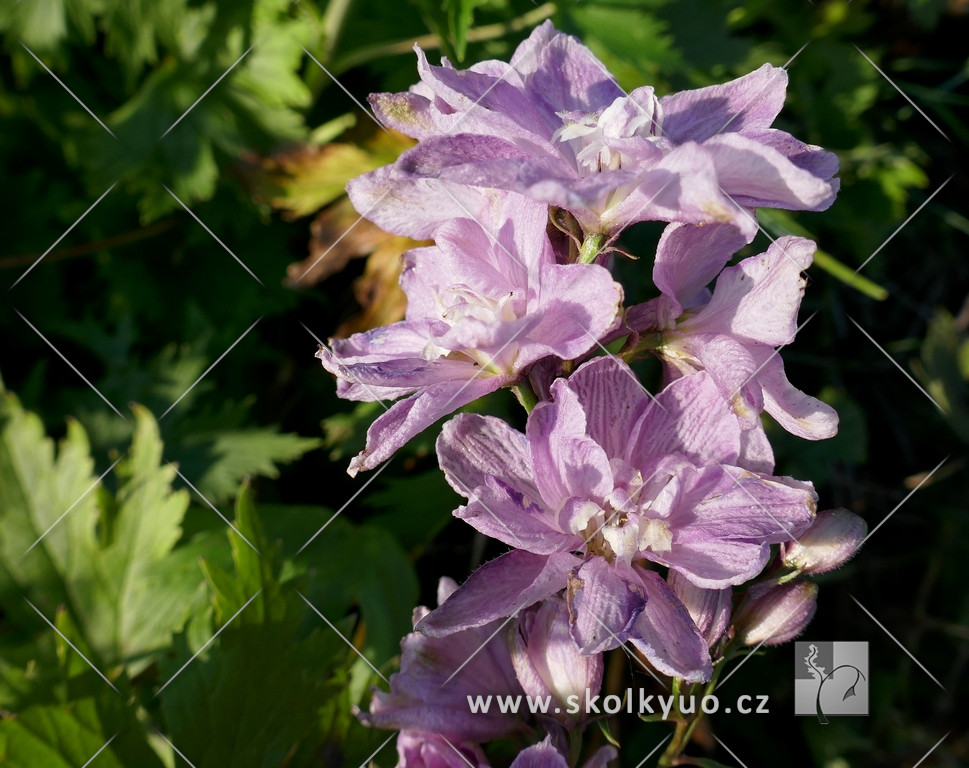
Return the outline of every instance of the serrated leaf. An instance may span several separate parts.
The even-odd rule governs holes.
[[[0,763],[11,768],[74,768],[88,764],[95,755],[97,768],[125,768],[131,765],[160,768],[162,763],[150,748],[143,732],[132,713],[112,691],[99,699],[87,698],[56,705],[30,707],[18,713],[16,717],[0,720]],[[106,697],[116,697],[114,703]]]
[[[45,437],[39,418],[23,410],[13,394],[0,399],[0,597],[11,613],[35,626],[38,617],[22,604],[21,595],[28,595],[49,620],[59,605],[65,605],[96,660],[108,670],[122,664],[134,675],[170,642],[171,634],[182,624],[202,575],[194,562],[171,551],[181,534],[181,522],[189,501],[186,493],[169,488],[175,470],[162,462],[157,423],[148,411],[135,405],[135,433],[127,456],[114,467],[119,489],[116,498],[96,485],[85,431],[75,422],[69,422],[67,435],[55,456],[53,441]]]
[[[279,474],[278,465],[294,461],[304,454],[321,446],[324,442],[318,438],[309,438],[290,433],[280,433],[274,427],[239,430],[222,429],[218,431],[186,434],[172,455],[183,468],[184,472],[204,496],[215,504],[230,497],[236,492],[242,479],[249,476],[276,478]]]

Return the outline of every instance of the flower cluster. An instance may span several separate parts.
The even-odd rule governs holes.
[[[757,234],[756,207],[821,210],[831,204],[838,187],[835,156],[770,127],[784,102],[787,72],[769,65],[728,84],[657,97],[649,86],[625,94],[587,48],[546,22],[521,44],[509,62],[485,61],[466,70],[430,65],[418,48],[420,82],[406,93],[374,95],[370,100],[380,120],[419,141],[395,163],[353,180],[347,191],[360,213],[392,233],[434,241],[405,255],[401,283],[409,302],[404,321],[332,342],[317,354],[348,400],[397,400],[373,423],[349,473],[373,469],[433,422],[500,388],[512,386],[528,415],[523,433],[496,417],[462,412],[444,425],[436,444],[440,466],[453,489],[468,501],[453,514],[511,550],[479,568],[461,587],[442,579],[437,609],[417,609],[412,633],[402,641],[401,670],[360,717],[367,725],[399,730],[400,767],[488,766],[484,744],[515,737],[526,744],[512,768],[576,766],[587,715],[567,712],[563,702],[601,687],[604,652],[624,645],[653,669],[688,685],[709,682],[739,646],[783,642],[798,634],[814,614],[817,588],[804,577],[837,567],[855,552],[864,536],[864,522],[845,511],[816,513],[818,498],[811,483],[774,474],[774,455],[762,425],[763,412],[792,434],[815,441],[836,434],[838,417],[830,407],[790,385],[777,349],[792,342],[814,242],[798,237],[780,237],[763,253],[727,265]],[[652,265],[657,298],[631,304],[607,267],[615,239],[627,226],[647,219],[667,222]],[[545,714],[470,711],[468,696],[524,696],[556,702]],[[647,354],[662,362],[663,386],[647,392],[629,363]],[[589,766],[605,766],[616,752],[611,746],[587,756]]]

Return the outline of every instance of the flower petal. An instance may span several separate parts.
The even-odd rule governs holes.
[[[631,566],[607,562],[604,557],[592,556],[569,575],[567,595],[570,615],[574,618],[570,634],[583,654],[597,654],[616,647],[627,640],[631,629],[646,605],[647,598],[641,580]]]
[[[486,484],[473,489],[470,503],[455,510],[454,515],[464,520],[481,533],[516,548],[541,555],[548,555],[580,547],[583,541],[580,537],[557,530],[552,516],[540,507],[524,502],[523,498],[499,480],[489,477]]]
[[[544,501],[551,510],[558,511],[571,496],[586,499],[603,499],[613,490],[613,479],[608,458],[601,446],[586,434],[586,417],[576,395],[568,388],[565,380],[559,379],[552,386],[554,400],[539,403],[529,416],[526,431],[536,482]]]
[[[430,637],[440,637],[513,615],[522,609],[566,587],[569,572],[582,561],[571,553],[557,553],[547,557],[518,550],[513,550],[483,565],[437,609],[431,612],[417,623],[416,630]]]
[[[706,640],[700,633],[686,608],[658,573],[637,567],[636,570],[646,590],[647,599],[645,608],[636,620],[629,639],[630,643],[643,653],[658,670],[665,674],[683,679],[688,682],[708,681],[712,674],[712,664]]]
[[[738,133],[725,133],[706,140],[703,146],[713,157],[719,184],[726,193],[741,206],[820,211],[829,207],[834,202],[838,184],[818,178],[810,172],[799,167],[775,149]]]
[[[764,408],[782,427],[790,433],[809,440],[818,440],[830,438],[837,434],[839,421],[837,412],[830,406],[815,398],[808,395],[791,385],[784,372],[783,363],[779,355],[772,355],[762,366],[757,376],[763,392]]]
[[[567,386],[577,397],[586,416],[586,433],[602,447],[608,457],[622,457],[626,452],[640,413],[648,400],[647,394],[628,365],[612,357],[599,357],[580,365],[567,380]]]
[[[466,497],[476,488],[485,484],[489,476],[498,477],[512,489],[532,499],[539,499],[539,494],[534,482],[532,468],[525,435],[513,429],[503,419],[475,414],[459,414],[444,425],[436,443],[438,460],[448,482],[457,493]]]
[[[711,300],[693,317],[684,322],[680,329],[686,332],[728,333],[736,338],[773,346],[789,344],[794,338],[797,328],[797,316],[806,283],[800,273],[810,266],[817,248],[815,242],[803,238],[786,236],[777,239],[765,253],[744,260],[735,266],[724,269],[717,281]]]
[[[697,296],[718,274],[734,253],[746,245],[747,239],[731,224],[715,224],[703,226],[680,224],[671,224],[664,230],[657,248],[653,271],[653,279],[656,287],[666,295],[675,299],[683,309],[693,305]]]
[[[637,425],[629,431],[624,453],[628,462],[659,458],[676,452],[698,466],[722,463],[734,465],[740,452],[741,432],[738,420],[729,409],[711,377],[704,371],[679,378],[669,385],[652,401],[647,404]]]
[[[788,78],[786,70],[765,63],[757,70],[733,81],[704,88],[679,92],[664,97],[660,100],[664,114],[663,133],[677,143],[690,140],[703,141],[726,131],[733,132],[759,128],[768,128],[779,113],[784,103]]]
[[[367,433],[366,449],[352,459],[347,473],[354,477],[359,471],[372,469],[387,459],[408,441],[443,416],[511,382],[514,377],[506,376],[493,376],[460,379],[433,384],[403,401],[397,402],[372,423]]]

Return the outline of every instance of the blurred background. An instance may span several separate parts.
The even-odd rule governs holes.
[[[829,723],[793,716],[793,646],[763,650],[724,685],[721,695],[770,694],[769,716],[718,715],[700,730],[691,752],[734,766],[914,766],[937,744],[923,765],[968,765],[969,592],[965,572],[969,494],[969,180],[961,168],[969,135],[969,5],[963,0],[748,0],[585,0],[538,4],[522,0],[260,0],[251,4],[196,0],[25,0],[0,6],[0,91],[3,235],[0,241],[0,374],[5,395],[0,420],[0,763],[17,766],[116,766],[361,766],[390,735],[361,728],[351,713],[380,679],[342,640],[337,629],[388,677],[415,604],[432,604],[440,575],[459,580],[501,550],[449,515],[460,502],[435,467],[432,428],[378,473],[350,479],[344,470],[381,406],[342,402],[314,355],[318,342],[400,319],[405,301],[396,284],[400,254],[414,245],[360,220],[342,191],[349,178],[393,161],[412,142],[380,131],[362,105],[370,92],[404,90],[417,79],[413,43],[462,67],[487,58],[504,58],[547,17],[588,44],[627,89],[650,83],[661,93],[723,82],[769,62],[790,67],[788,102],[775,126],[840,155],[842,190],[826,213],[762,215],[766,233],[812,236],[820,246],[800,315],[804,328],[784,356],[790,381],[836,406],[842,417],[838,438],[811,445],[770,427],[780,473],[814,481],[824,508],[847,507],[878,528],[854,561],[820,580],[820,608],[804,638],[869,642],[871,715]],[[621,244],[642,260],[615,264],[630,300],[649,299],[650,256],[662,227],[645,223],[630,230]],[[609,724],[626,766],[638,766],[670,728],[619,717]],[[479,407],[522,424],[512,396],[500,393]],[[611,684],[647,683],[619,654]],[[381,767],[395,764],[392,740],[372,758]],[[763,234],[741,256],[767,249]]]

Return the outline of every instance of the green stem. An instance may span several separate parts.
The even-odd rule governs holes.
[[[592,263],[598,255],[604,241],[605,237],[602,233],[587,234],[582,244],[579,255],[578,262],[584,264]]]
[[[688,719],[681,719],[677,722],[672,740],[657,763],[657,768],[671,768],[679,763],[679,759],[690,740],[695,729],[704,716],[701,706],[694,705],[694,713],[689,715]],[[732,656],[733,646],[733,640],[723,648],[723,656],[721,661],[714,665],[714,669],[711,679],[704,688],[702,696],[712,695],[716,688],[719,677],[727,662]],[[692,684],[685,695],[694,696],[697,686]],[[679,695],[678,679],[674,679],[673,694]],[[675,704],[679,712],[678,697]]]
[[[519,401],[525,409],[526,413],[530,413],[537,403],[538,399],[534,391],[527,381],[523,380],[511,388],[516,395]]]

